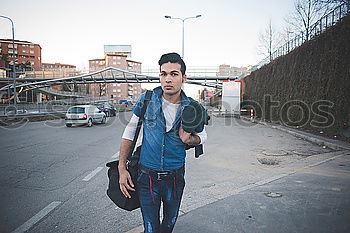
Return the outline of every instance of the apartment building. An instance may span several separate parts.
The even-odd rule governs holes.
[[[7,68],[8,64],[16,60],[17,64],[24,64],[29,61],[31,65],[34,69],[40,69],[42,64],[41,49],[41,45],[26,41],[14,40],[14,49],[13,46],[12,39],[0,39],[0,59],[4,62],[0,62],[4,67],[0,67],[1,68]]]
[[[113,67],[137,73],[141,73],[141,62],[134,61],[130,59],[131,55],[131,46],[108,45],[104,47],[104,53],[105,55],[103,59],[93,59],[89,60],[89,72],[97,71],[109,67]],[[141,84],[137,83],[130,84],[126,83],[114,83],[112,84],[92,84],[90,87],[90,94],[97,96],[104,96],[108,97],[113,98],[115,103],[122,99],[132,100],[136,101],[140,95],[142,90],[141,88]]]

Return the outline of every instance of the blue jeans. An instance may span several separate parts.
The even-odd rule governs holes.
[[[184,174],[184,170],[173,175],[160,178],[140,171],[137,181],[141,210],[143,218],[145,233],[168,233],[172,232],[177,219],[183,192],[185,185]],[[160,225],[160,206],[162,201],[163,203],[163,219]]]

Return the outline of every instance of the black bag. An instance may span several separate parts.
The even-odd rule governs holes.
[[[136,184],[137,177],[138,171],[138,165],[140,154],[141,146],[137,147],[134,153],[133,153],[143,120],[144,116],[147,106],[152,94],[152,91],[147,91],[145,97],[144,103],[142,107],[141,114],[138,123],[134,139],[132,143],[130,151],[127,160],[127,169],[130,174],[132,181],[135,186],[136,191],[132,191],[128,190],[128,191],[132,198],[128,198],[124,196],[120,189],[119,182],[119,172],[118,168],[119,160],[110,162],[105,165],[109,167],[108,172],[109,183],[108,187],[107,192],[108,197],[119,207],[127,211],[131,211],[140,207],[138,194]]]

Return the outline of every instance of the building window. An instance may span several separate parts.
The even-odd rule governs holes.
[[[12,43],[10,44],[8,44],[8,48],[13,48]],[[16,43],[14,46],[16,49],[18,47]]]
[[[122,62],[117,62],[118,65],[122,64],[120,63]]]
[[[116,85],[114,82],[113,86],[115,87]]]
[[[118,89],[118,92],[121,92],[121,89]]]
[[[30,48],[34,48],[34,45],[30,45]]]
[[[117,86],[120,87],[121,85],[122,84],[118,83]]]
[[[13,52],[14,54],[13,49],[9,49],[8,52],[8,53],[13,54]],[[15,53],[17,53],[17,50],[15,50]]]
[[[29,51],[31,52],[29,53],[34,54],[34,51],[32,50]]]
[[[116,89],[113,89],[113,92],[116,92]]]
[[[113,65],[116,65],[118,63],[114,62],[113,61]]]

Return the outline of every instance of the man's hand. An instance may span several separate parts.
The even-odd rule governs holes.
[[[128,190],[135,191],[133,182],[132,181],[130,174],[126,169],[123,169],[119,168],[119,174],[120,178],[119,181],[120,189],[126,198],[131,198],[131,196],[128,191]]]
[[[189,133],[183,130],[182,126],[182,122],[179,129],[179,136],[181,140],[185,143],[190,145],[199,144],[200,142],[200,138],[197,136],[191,135],[191,133]]]
[[[192,137],[191,133],[189,133],[183,130],[182,125],[181,123],[179,130],[179,136],[182,141],[187,144],[191,144],[192,142]]]

